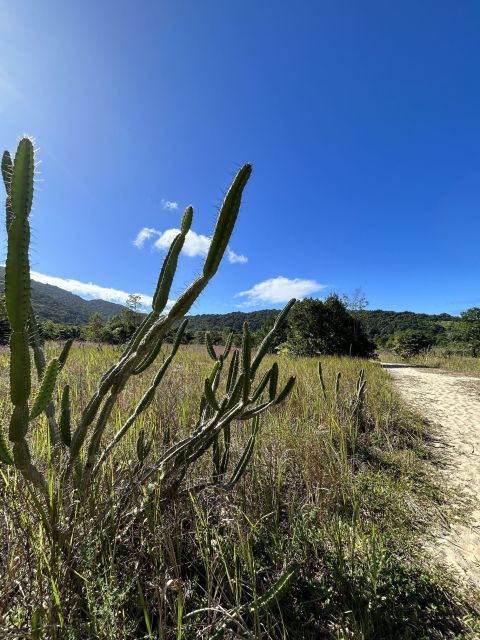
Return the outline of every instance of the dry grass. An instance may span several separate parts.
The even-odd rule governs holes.
[[[428,448],[423,423],[405,409],[391,386],[388,374],[375,363],[346,358],[322,358],[327,398],[322,395],[315,360],[278,357],[282,378],[296,374],[298,383],[286,402],[263,417],[254,456],[249,471],[232,492],[212,491],[180,496],[167,507],[159,503],[155,481],[138,494],[135,508],[117,518],[122,491],[136,463],[135,446],[141,427],[152,442],[151,457],[192,429],[196,421],[203,382],[212,365],[201,349],[182,349],[150,408],[143,414],[104,469],[95,488],[79,510],[69,557],[58,553],[44,535],[31,497],[16,474],[3,468],[0,495],[2,513],[1,528],[0,631],[8,638],[213,638],[329,638],[470,638],[467,621],[475,611],[457,595],[453,582],[436,572],[423,558],[418,537],[425,534],[441,502],[441,495],[427,471]],[[98,378],[119,353],[117,347],[77,345],[62,376],[71,383],[74,418],[93,391]],[[112,416],[109,430],[112,435],[137,403],[152,373],[133,379]],[[367,382],[366,401],[356,419],[351,416],[351,401],[360,368],[364,368]],[[301,567],[285,594],[280,589],[266,605],[261,598],[289,566]],[[5,422],[8,413],[7,352],[0,352],[0,413]],[[207,453],[186,479],[187,488],[209,479],[212,465]],[[237,422],[232,430],[234,459],[248,435],[249,425]],[[37,453],[48,448],[46,423],[40,419],[31,445]],[[59,479],[51,476],[52,491],[63,491]],[[336,372],[341,372],[339,394],[335,393]]]

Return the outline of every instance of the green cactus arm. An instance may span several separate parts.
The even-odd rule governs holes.
[[[52,398],[57,378],[61,368],[60,363],[58,359],[53,359],[48,365],[46,369],[36,396],[31,409],[29,419],[32,420],[38,417],[46,408]]]
[[[118,362],[111,366],[105,373],[100,382],[101,385],[112,373],[115,370],[136,350],[147,332],[151,329],[152,325],[158,320],[159,315],[152,311],[146,317],[140,324],[135,331],[128,342]]]
[[[219,406],[212,388],[212,384],[207,377],[204,384],[204,394],[208,404],[215,412],[219,411]]]
[[[208,268],[204,268],[204,273],[195,280],[178,298],[166,316],[155,319],[155,315],[136,337],[133,343],[128,346],[120,361],[103,378],[101,384],[84,411],[72,438],[71,455],[72,461],[77,457],[88,433],[89,426],[96,420],[98,425],[101,417],[103,423],[108,417],[107,413],[101,406],[108,402],[110,412],[113,406],[109,400],[109,391],[116,386],[124,386],[135,368],[175,323],[185,315],[213,276],[216,270],[228,243],[238,212],[242,192],[251,171],[249,167],[240,171],[232,185],[221,209],[206,262],[209,262]],[[160,306],[160,290],[163,297],[173,275],[166,264],[158,288],[158,294],[155,299],[157,310]],[[186,235],[191,219],[187,214],[182,224],[181,235]],[[173,265],[173,248],[168,265]],[[175,245],[175,251],[181,251],[179,245]],[[68,468],[72,470],[72,463]],[[232,194],[236,194],[233,200]]]
[[[13,171],[13,163],[9,151],[5,150],[2,156],[1,167],[2,176],[4,183],[5,189],[7,194],[9,193],[11,180]]]
[[[208,283],[209,279],[202,275],[197,278],[181,295],[173,305],[169,314],[168,313],[169,318],[177,319],[184,316],[189,310],[195,301],[204,289]]]
[[[174,277],[177,268],[178,258],[184,244],[186,236],[190,228],[193,216],[193,209],[190,205],[185,211],[180,232],[173,241],[165,259],[160,273],[152,305],[153,309],[156,313],[161,313],[164,309],[167,303]]]
[[[278,405],[284,401],[292,390],[296,380],[295,376],[291,376],[288,380],[285,386],[281,392],[278,395],[275,400],[275,405]]]
[[[59,427],[62,441],[68,448],[71,444],[71,420],[70,397],[70,386],[66,384],[62,392],[60,413],[59,422]]]
[[[65,365],[67,360],[72,346],[74,341],[72,337],[65,342],[65,343],[59,356],[58,355],[58,360],[60,368],[61,371]]]
[[[242,454],[242,455],[238,461],[227,484],[228,487],[231,488],[238,482],[245,472],[252,455],[254,449],[255,441],[255,437],[251,435],[248,441]]]
[[[227,376],[226,390],[229,395],[235,385],[237,377],[238,371],[238,362],[239,354],[238,350],[235,350],[231,359]]]
[[[212,447],[212,466],[213,464],[212,478],[214,482],[218,481],[220,474],[221,456],[219,443],[218,434],[213,438]]]
[[[231,348],[232,344],[233,344],[234,332],[232,331],[227,338],[222,356],[222,359],[225,360],[228,358]]]
[[[278,364],[275,362],[272,366],[271,370],[271,374],[269,382],[269,398],[272,402],[274,400],[277,393],[278,380],[279,374]]]
[[[46,499],[48,500],[49,494],[48,487],[45,479],[41,472],[33,465],[29,448],[25,438],[13,444],[13,454],[15,466],[19,469],[25,479],[42,492]]]
[[[254,403],[261,395],[264,390],[268,384],[272,373],[272,369],[269,369],[265,374],[252,395],[249,399],[249,403]]]
[[[32,306],[30,306],[29,315],[29,323],[28,327],[29,331],[29,341],[33,351],[34,361],[38,380],[41,380],[45,371],[46,363],[44,352],[42,346],[42,342],[37,323]]]
[[[211,359],[215,361],[215,363],[218,359],[217,355],[214,348],[210,332],[208,330],[205,334],[205,343],[207,351]]]
[[[222,367],[222,363],[218,360],[217,360],[214,365],[212,369],[208,378],[213,388],[220,373]]]
[[[254,417],[259,415],[264,412],[274,404],[274,403],[270,401],[265,402],[258,405],[252,409],[245,411],[239,416],[239,420],[246,421],[244,420],[249,420]]]
[[[12,443],[20,442],[24,440],[28,430],[29,414],[28,403],[22,403],[14,406],[10,419],[9,430],[9,438]]]
[[[28,400],[30,395],[31,383],[28,325],[30,306],[30,274],[28,253],[30,237],[29,218],[33,196],[34,154],[32,142],[27,138],[23,138],[18,145],[13,166],[7,199],[7,219],[9,215],[8,207],[11,206],[12,217],[8,226],[7,255],[5,270],[5,299],[8,318],[12,333],[10,339],[10,395],[13,406],[9,428],[9,439],[14,443],[13,456],[15,465],[27,479],[43,490],[45,486],[42,476],[31,463],[28,447],[25,438],[28,428]],[[9,164],[7,157],[4,153],[4,163]]]
[[[288,314],[296,301],[295,299],[291,299],[276,318],[272,328],[265,337],[260,345],[251,365],[250,373],[250,377],[253,378],[261,362],[268,351],[276,333],[286,321]]]
[[[30,357],[28,342],[28,335],[26,331],[21,331],[17,330],[12,332],[10,339],[10,396],[12,404],[15,406],[23,405],[27,402],[30,395],[31,386]]]
[[[160,351],[163,344],[163,339],[160,339],[149,354],[145,358],[136,368],[132,370],[133,375],[138,375],[146,370],[156,359]]]
[[[0,462],[1,462],[7,465],[11,465],[14,461],[6,440],[2,427],[0,425]]]
[[[264,594],[248,607],[249,612],[252,613],[266,607],[275,604],[277,607],[279,599],[286,593],[291,582],[295,579],[299,572],[301,566],[297,563],[294,563],[291,567],[286,570],[280,577]]]
[[[147,442],[145,436],[145,431],[142,427],[139,432],[136,445],[137,457],[139,463],[143,463],[148,455],[151,449],[152,441]]]
[[[246,321],[243,326],[242,349],[241,347],[242,360],[243,386],[243,401],[247,403],[250,390],[250,377],[251,355],[251,338],[248,324]]]
[[[9,229],[11,222],[13,218],[13,211],[10,194],[10,187],[13,171],[13,165],[11,157],[9,152],[5,151],[2,157],[1,170],[5,188],[6,192],[6,218],[5,218],[7,234]]]
[[[229,423],[223,428],[224,445],[222,458],[220,464],[220,476],[224,476],[227,471],[229,462],[230,455],[231,441],[231,427]]]
[[[31,209],[33,194],[34,162],[34,152],[31,140],[24,137],[19,143],[15,157],[10,188],[10,197],[14,216],[9,226],[7,256],[5,271],[5,301],[10,325],[13,331],[25,331],[28,321],[30,306],[30,273],[28,253],[30,236],[28,217]]]
[[[45,372],[46,364],[45,357],[43,349],[42,340],[39,333],[38,326],[32,306],[30,307],[29,320],[29,334],[30,342],[33,352],[35,366],[38,380],[41,381]],[[56,420],[54,403],[50,401],[45,409],[45,413],[47,418],[52,446],[55,450],[56,445],[60,442],[61,438],[60,430]]]
[[[215,369],[215,373],[213,376],[212,385],[212,389],[214,393],[217,391],[221,378],[221,374],[223,367],[223,359],[219,358],[218,362],[218,366],[213,369]]]
[[[238,377],[234,387],[233,387],[232,391],[229,396],[228,407],[229,409],[235,405],[239,400],[242,394],[244,387],[244,375],[242,372]]]
[[[175,356],[181,343],[182,338],[186,328],[188,321],[184,320],[178,329],[175,341],[171,352],[156,375],[149,388],[142,397],[135,409],[101,454],[93,469],[92,474],[93,478],[97,474],[101,466],[112,450],[124,436],[138,418],[148,407],[151,403],[158,387]]]
[[[211,279],[216,272],[228,244],[235,225],[239,210],[243,191],[251,174],[252,168],[250,164],[245,164],[238,172],[227,194],[221,207],[219,215],[212,238],[209,250],[204,266],[203,272],[205,276]]]

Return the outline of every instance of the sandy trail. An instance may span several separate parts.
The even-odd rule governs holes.
[[[440,471],[444,477],[446,485],[454,489],[460,489],[468,504],[471,518],[468,524],[452,523],[440,532],[432,548],[434,554],[441,562],[446,563],[458,570],[464,579],[480,587],[480,505],[479,501],[480,485],[480,378],[443,371],[396,364],[384,363],[394,379],[397,387],[407,403],[429,420],[438,426],[438,437],[445,449],[446,467]]]

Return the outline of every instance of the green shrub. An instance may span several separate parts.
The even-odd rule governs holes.
[[[374,353],[375,347],[373,343],[368,340],[361,326],[348,311],[345,305],[336,294],[332,294],[323,301],[309,298],[297,303],[289,318],[287,334],[287,344],[290,351],[294,354],[300,356],[333,355],[350,355],[358,357],[369,357]]]

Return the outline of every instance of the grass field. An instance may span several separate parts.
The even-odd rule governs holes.
[[[204,382],[212,363],[201,348],[181,349],[154,401],[121,443],[120,450],[104,467],[93,490],[78,508],[63,554],[46,538],[33,497],[10,467],[2,467],[0,489],[1,519],[0,638],[192,638],[473,638],[477,619],[475,600],[462,594],[446,571],[434,567],[420,544],[446,508],[444,490],[436,486],[425,424],[403,407],[386,373],[377,363],[345,358],[322,358],[325,394],[320,384],[317,360],[278,357],[282,379],[296,374],[297,384],[285,403],[261,417],[254,454],[247,473],[231,491],[216,490],[188,491],[211,478],[211,454],[203,456],[183,482],[184,489],[166,506],[158,500],[159,477],[138,491],[135,507],[121,512],[122,493],[137,463],[136,448],[139,430],[143,428],[153,457],[194,428]],[[115,347],[77,344],[61,377],[72,384],[73,418],[95,388],[97,380],[120,351]],[[124,422],[145,389],[152,373],[137,376],[123,393],[108,428],[113,433]],[[7,350],[0,352],[0,413],[5,422],[8,415]],[[237,458],[250,433],[250,424],[241,421],[232,428],[232,457]],[[34,454],[49,450],[45,418],[40,418],[31,441]],[[363,367],[367,383],[364,402],[352,412],[356,381]],[[60,479],[50,472],[50,494],[64,490]],[[46,348],[51,354],[59,349],[53,344]]]

